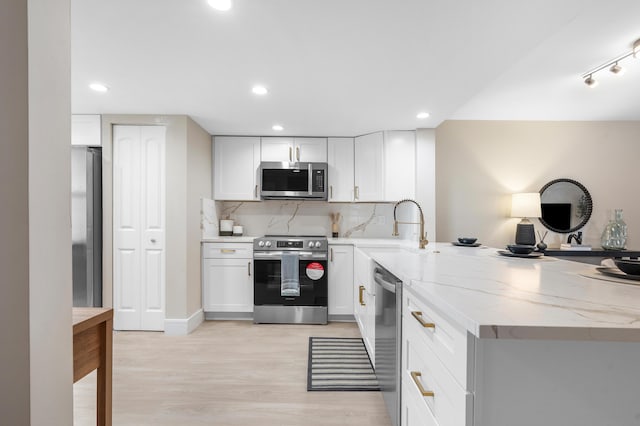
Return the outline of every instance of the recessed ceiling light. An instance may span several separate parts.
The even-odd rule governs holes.
[[[431,115],[427,112],[419,112],[416,117],[419,119],[425,119],[429,117]]]
[[[282,131],[284,129],[283,126],[276,124],[272,126],[272,129],[275,131]]]
[[[259,85],[257,85],[252,88],[252,92],[257,95],[266,95],[268,92],[267,88],[263,86]]]
[[[93,90],[99,92],[106,92],[110,89],[107,86],[101,83],[93,83],[88,86]]]
[[[220,11],[228,11],[231,7],[231,0],[208,0],[208,4],[213,8]]]

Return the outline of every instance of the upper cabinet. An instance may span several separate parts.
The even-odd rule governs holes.
[[[382,132],[378,132],[356,137],[354,144],[354,167],[355,201],[367,202],[370,201],[385,201],[384,190],[384,179],[385,175],[384,164],[384,137]]]
[[[262,152],[261,157],[262,161],[289,162],[327,162],[327,138],[304,138],[282,137],[261,137],[262,147]]]
[[[328,184],[329,186],[328,201],[333,202],[354,202],[354,138],[328,138]]]
[[[396,201],[407,198],[415,198],[416,174],[416,136],[415,131],[386,131],[384,134],[384,150],[385,174],[384,181],[385,201]]]
[[[259,200],[259,186],[258,170],[260,162],[261,145],[260,137],[238,137],[216,136],[214,140],[214,200],[232,200],[255,201]]]
[[[354,167],[355,201],[366,202],[382,201],[393,202],[402,199],[415,197],[415,186],[416,140],[414,131],[387,131],[374,133],[356,137],[354,143]]]
[[[71,144],[75,146],[101,146],[101,119],[100,115],[90,115],[71,115]]]

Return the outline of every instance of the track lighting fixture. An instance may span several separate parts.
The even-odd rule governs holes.
[[[584,79],[584,83],[588,86],[592,88],[597,86],[598,84],[598,82],[594,79],[593,78],[591,74],[590,74]]]
[[[609,71],[615,75],[620,75],[624,74],[624,69],[619,62],[631,56],[635,58],[640,58],[640,38],[632,44],[632,50],[629,52],[619,56],[588,72],[582,75],[585,84],[592,88],[597,85],[597,81],[593,76],[595,73],[608,68]]]

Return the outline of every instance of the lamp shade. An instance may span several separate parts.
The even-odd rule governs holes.
[[[535,192],[536,193],[520,193],[512,194],[512,198],[511,217],[529,218],[534,217],[538,218],[541,217],[541,201],[539,193]]]

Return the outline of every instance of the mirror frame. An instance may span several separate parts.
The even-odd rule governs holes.
[[[585,195],[587,204],[585,214],[581,222],[577,225],[567,230],[563,230],[555,228],[546,223],[542,217],[539,218],[540,223],[548,229],[556,233],[567,234],[575,232],[585,226],[591,216],[593,208],[593,202],[590,194],[584,185],[574,180],[566,178],[559,178],[561,179],[556,179],[549,182],[542,187],[539,192],[542,200],[542,198],[544,191],[554,184],[563,182],[570,183],[577,186]]]

